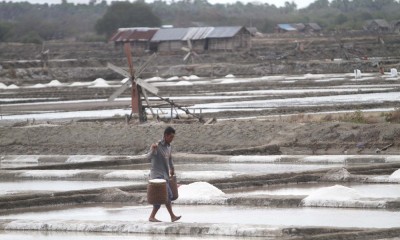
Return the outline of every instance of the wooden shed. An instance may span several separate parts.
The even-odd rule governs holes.
[[[370,20],[366,21],[366,23],[364,27],[365,30],[382,33],[383,32],[389,32],[391,28],[388,22],[384,19],[372,19],[374,20]]]
[[[156,32],[150,42],[155,44],[153,49],[152,50],[160,52],[167,52],[180,51],[182,47],[186,45],[186,43],[182,41],[184,37],[187,33],[189,28],[166,28],[164,29],[160,29]]]
[[[120,28],[110,39],[110,41],[114,42],[116,46],[121,45],[128,41],[131,45],[132,50],[136,52],[142,52],[150,50],[152,48],[150,39],[151,40],[156,32],[157,32],[159,28],[152,28],[140,27],[136,28]]]
[[[247,49],[251,48],[251,34],[245,27],[239,26],[232,26],[230,27],[216,27],[207,35],[206,41],[205,50],[222,50],[229,51],[241,49]]]

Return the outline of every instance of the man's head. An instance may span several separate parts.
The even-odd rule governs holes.
[[[164,132],[164,139],[166,143],[170,144],[174,138],[175,134],[175,129],[171,127],[167,127]]]

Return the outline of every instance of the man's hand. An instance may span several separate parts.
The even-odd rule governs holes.
[[[175,176],[174,169],[170,169],[170,176],[174,176],[174,174]]]
[[[153,152],[157,150],[158,144],[155,143],[151,145],[151,151]]]

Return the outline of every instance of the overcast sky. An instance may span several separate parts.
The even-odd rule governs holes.
[[[285,0],[239,0],[244,3],[253,2],[259,2],[264,3],[273,4],[279,7],[284,5]],[[42,3],[57,4],[61,3],[61,0],[7,0],[8,3],[8,1],[15,2],[23,2],[27,1],[33,3]],[[287,0],[290,2],[294,2],[297,4],[298,8],[302,8],[306,7],[311,3],[315,1],[316,0]],[[236,0],[208,0],[208,2],[212,4],[219,3],[234,3],[238,1]],[[67,0],[67,2],[74,3],[87,3],[90,1],[88,0]],[[151,2],[154,0],[144,0],[147,2]],[[111,2],[113,0],[107,0],[107,2]],[[96,0],[99,2],[102,0]],[[133,2],[133,0],[129,1]]]

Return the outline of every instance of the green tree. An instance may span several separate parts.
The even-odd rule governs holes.
[[[9,35],[10,31],[12,27],[10,23],[2,22],[0,22],[0,42],[2,42],[6,41]]]
[[[100,34],[104,34],[108,37],[112,35],[118,28],[127,27],[157,27],[161,25],[161,21],[152,11],[150,7],[146,4],[142,2],[136,2],[132,3],[128,2],[113,2],[111,6],[107,10],[104,16],[96,22],[95,28],[96,32]]]
[[[318,10],[319,9],[328,8],[329,6],[329,1],[327,0],[316,0],[315,2],[310,4],[308,8],[310,9],[314,9]]]
[[[341,25],[348,21],[348,20],[347,16],[341,13],[342,14],[340,14],[336,17],[334,21],[337,25]]]

